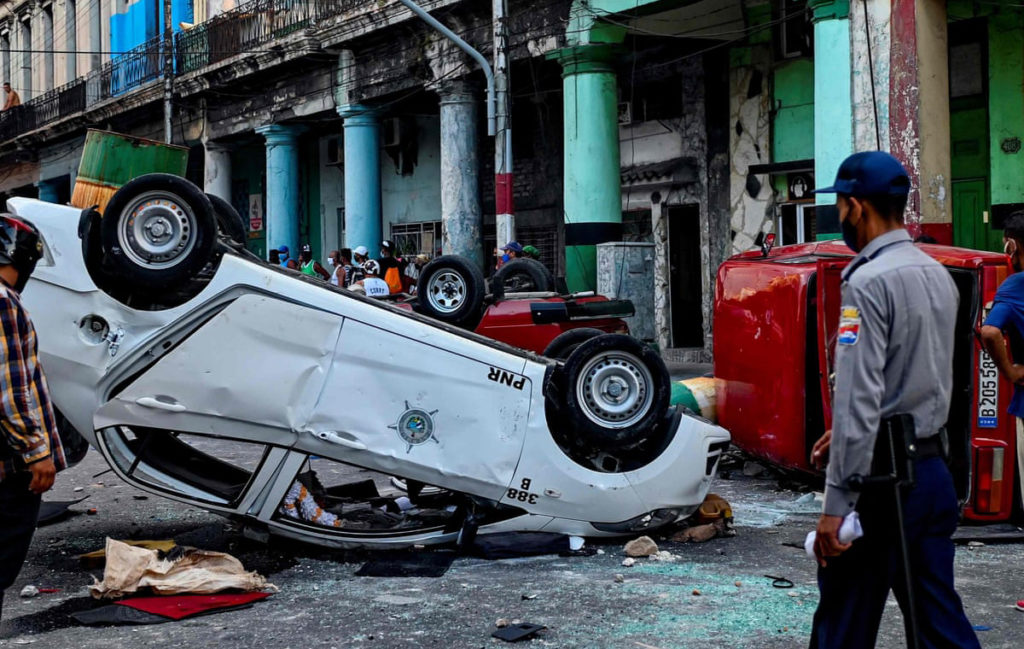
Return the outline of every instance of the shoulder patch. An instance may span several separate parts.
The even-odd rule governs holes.
[[[843,345],[855,345],[859,338],[859,330],[861,323],[860,311],[857,307],[849,306],[842,306],[838,332],[838,344]]]

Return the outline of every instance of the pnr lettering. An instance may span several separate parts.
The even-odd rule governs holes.
[[[518,390],[522,390],[525,384],[526,378],[516,374],[491,367],[489,368],[488,379],[500,384],[512,387]]]

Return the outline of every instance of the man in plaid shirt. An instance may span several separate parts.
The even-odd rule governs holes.
[[[37,357],[37,343],[35,330],[20,300],[20,294],[42,254],[42,243],[37,230],[26,221],[7,215],[0,215],[0,615],[2,615],[3,591],[13,584],[25,559],[36,524],[42,494],[53,486],[56,472],[66,467],[65,459],[58,433],[45,379]]]

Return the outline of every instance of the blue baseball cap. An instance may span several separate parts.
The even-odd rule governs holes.
[[[840,166],[833,186],[814,190],[814,193],[835,193],[858,197],[885,195],[906,196],[910,189],[910,181],[908,173],[901,163],[890,154],[880,151],[867,151],[853,154],[845,159]]]
[[[507,251],[512,251],[518,254],[523,253],[523,248],[519,242],[515,241],[510,241],[501,249]]]
[[[277,249],[279,253],[289,254],[289,250],[288,246],[284,245],[280,245]]]

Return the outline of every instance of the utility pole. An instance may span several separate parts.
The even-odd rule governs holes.
[[[163,0],[164,18],[164,33],[162,46],[164,63],[163,75],[164,79],[164,138],[166,143],[172,144],[172,112],[173,68],[173,40],[172,17],[172,0]]]
[[[515,239],[515,223],[513,199],[513,160],[512,151],[508,59],[507,0],[493,0],[494,77],[495,81],[496,110],[495,165],[496,233],[498,246]]]

